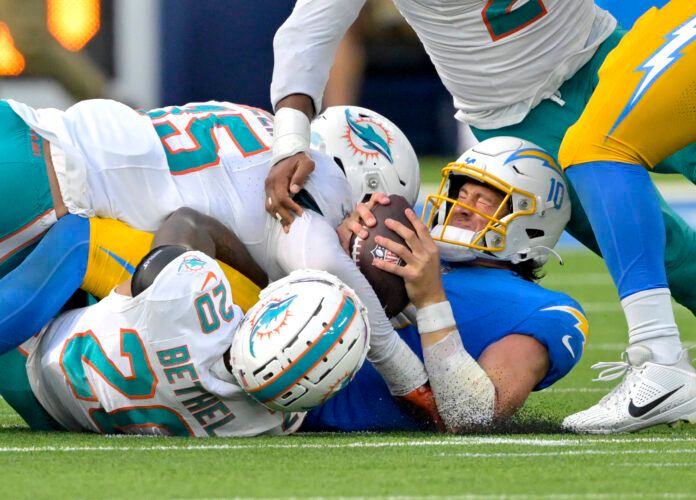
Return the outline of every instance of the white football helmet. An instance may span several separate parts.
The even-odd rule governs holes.
[[[250,309],[236,331],[231,348],[231,365],[234,376],[248,394],[271,410],[284,411],[306,411],[324,402],[350,382],[364,361],[369,345],[369,325],[367,311],[354,292],[333,275],[322,271],[303,270],[293,272],[288,276],[271,284],[261,292],[259,302]]]
[[[442,171],[442,179],[438,193],[427,197],[423,217],[440,249],[442,258],[451,262],[466,261],[477,257],[489,259],[510,261],[516,263],[532,259],[542,265],[560,237],[570,217],[571,210],[566,181],[560,168],[552,156],[531,142],[511,137],[496,137],[481,142],[460,156],[457,161],[446,166]],[[487,215],[474,207],[458,201],[459,190],[467,179],[497,190],[505,196],[492,215]],[[476,231],[459,228],[449,224],[455,203],[487,219],[488,223],[482,230]]]
[[[326,153],[343,169],[350,184],[353,196],[353,207],[358,202],[364,201],[371,193],[379,191],[403,196],[412,206],[416,202],[420,187],[420,175],[418,159],[408,139],[396,125],[382,115],[367,109],[355,106],[336,106],[328,108],[311,122],[311,148]]]

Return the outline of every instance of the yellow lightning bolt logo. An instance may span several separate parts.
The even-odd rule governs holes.
[[[541,311],[561,311],[569,314],[575,318],[577,322],[574,326],[583,335],[582,346],[583,349],[589,335],[589,322],[583,313],[579,310],[570,306],[552,306],[544,309]],[[573,358],[575,358],[575,353],[570,343],[570,335],[567,335],[562,338],[562,342],[569,351]]]
[[[520,149],[514,152],[511,156],[506,159],[506,164],[517,159],[526,158],[534,158],[542,161],[543,165],[561,173],[561,169],[558,165],[553,157],[544,150],[533,148],[526,148],[524,149]]]

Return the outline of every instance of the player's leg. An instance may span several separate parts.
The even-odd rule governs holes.
[[[106,296],[116,285],[130,278],[136,266],[149,250],[153,236],[149,233],[137,231],[118,221],[97,218],[87,219],[73,215],[67,215],[59,220],[47,233],[31,254],[14,270],[0,280],[0,353],[6,352],[18,346],[40,330],[44,325],[58,313],[75,291],[81,288],[99,298]],[[235,302],[248,307],[258,299],[259,288],[243,275],[226,265],[225,273],[234,288]]]
[[[666,157],[691,143],[696,137],[696,113],[684,113],[682,99],[687,99],[696,65],[695,36],[688,34],[690,23],[696,25],[692,9],[682,0],[675,0],[660,11],[653,11],[641,19],[632,32],[627,34],[614,52],[607,57],[600,71],[600,82],[581,118],[567,133],[558,158],[568,168],[567,173],[591,222],[600,247],[622,299],[641,293],[644,298],[632,297],[629,310],[642,309],[632,300],[660,303],[664,321],[652,328],[632,328],[631,315],[627,316],[631,339],[639,342],[661,337],[661,342],[652,342],[659,360],[672,363],[679,355],[680,349],[676,324],[666,311],[671,309],[664,263],[665,230],[659,207],[659,199],[644,166],[651,167]]]
[[[0,218],[0,278],[20,263],[28,254],[33,246],[56,220],[47,172],[43,140],[36,134],[19,118],[5,101],[0,101],[0,174],[3,178],[0,182],[0,199],[3,203],[3,209]]]
[[[696,253],[696,232],[680,217],[675,214],[660,195],[660,200],[665,223],[666,233],[665,261],[669,286],[676,301],[688,308],[696,315],[696,289],[693,285],[696,274],[696,261],[693,257]],[[692,143],[658,163],[653,170],[657,172],[670,173],[678,173],[689,179],[692,183],[696,183],[696,143]]]
[[[482,352],[477,362],[488,376],[495,387],[495,419],[501,422],[509,418],[523,406],[532,390],[544,379],[549,369],[550,363],[547,350],[543,344],[531,336],[523,335],[508,335],[489,346]]]
[[[63,429],[44,409],[33,394],[28,378],[26,368],[26,354],[16,349],[0,356],[0,371],[3,375],[0,379],[0,395],[20,416],[29,426],[32,430],[49,431]]]
[[[477,139],[482,140],[499,135],[508,135],[522,138],[537,144],[557,158],[565,131],[578,120],[598,83],[597,73],[607,55],[620,41],[626,32],[619,29],[614,32],[600,47],[593,58],[559,89],[559,99],[546,99],[533,109],[521,123],[495,130],[472,129]],[[665,261],[668,282],[673,298],[696,314],[696,291],[692,285],[696,280],[696,260],[689,257],[696,254],[696,233],[659,195],[659,200],[666,231]],[[601,254],[589,221],[575,190],[570,183],[569,194],[573,210],[566,231],[597,255]],[[665,173],[679,173],[696,183],[696,143],[690,145],[667,158],[655,166],[655,171]]]
[[[0,354],[5,353],[17,347],[35,334],[56,315],[79,287],[86,269],[89,243],[89,221],[77,216],[69,215],[60,219],[47,233],[31,254],[15,269],[0,280]]]
[[[696,71],[696,19],[690,1],[674,0],[659,11],[653,10],[644,16],[606,59],[599,74],[600,82],[581,118],[567,133],[559,154],[559,158],[576,190],[590,221],[604,258],[620,295],[629,327],[628,377],[633,378],[642,372],[651,373],[650,367],[654,365],[674,376],[667,378],[655,372],[658,397],[632,412],[631,405],[641,400],[641,389],[647,382],[641,379],[635,384],[620,384],[602,404],[567,419],[565,425],[575,430],[589,432],[617,432],[633,430],[678,418],[690,418],[691,411],[696,413],[696,373],[685,359],[672,309],[665,268],[665,227],[660,212],[659,199],[646,170],[696,140],[696,97],[693,92],[693,75]],[[663,412],[662,407],[678,406],[679,414]]]

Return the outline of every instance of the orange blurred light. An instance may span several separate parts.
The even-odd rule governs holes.
[[[15,48],[13,39],[8,26],[4,23],[0,21],[0,76],[16,76],[22,73],[25,67],[25,60],[22,54]]]
[[[77,51],[81,49],[93,38],[100,28],[100,0],[47,0],[47,18],[48,30],[59,43],[68,50]]]

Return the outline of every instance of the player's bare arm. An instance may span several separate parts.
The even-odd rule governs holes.
[[[46,171],[48,179],[56,217],[58,219],[69,213],[64,203],[60,190],[56,173],[52,162],[50,150],[51,150],[49,141],[42,139],[43,146],[45,153]]]
[[[265,287],[268,283],[268,278],[266,274],[255,261],[243,244],[233,232],[217,220],[188,207],[184,207],[177,210],[168,217],[154,236],[153,248],[164,245],[181,245],[195,250],[199,250],[241,271],[256,284],[261,287]]]
[[[532,390],[544,379],[550,367],[550,361],[546,347],[537,340],[529,335],[511,334],[488,346],[482,353],[477,361],[491,380],[496,389],[495,420],[502,421],[514,415],[525,403]]]
[[[299,191],[314,167],[312,160],[306,154],[309,150],[310,129],[309,122],[322,107],[321,101],[338,44],[361,10],[365,0],[344,0],[340,2],[297,2],[291,15],[278,30],[274,38],[274,66],[271,87],[271,100],[276,114],[273,149],[272,169],[266,180],[266,209],[287,227],[297,215],[302,214],[302,209],[290,197]]]
[[[310,121],[315,115],[314,104],[309,96],[301,94],[292,94],[280,100],[276,107],[275,127],[274,136],[272,166],[265,183],[266,199],[266,210],[275,217],[285,226],[291,224],[295,216],[302,214],[302,208],[292,199],[293,195],[298,193],[304,184],[308,175],[314,170],[314,162],[309,156]]]

